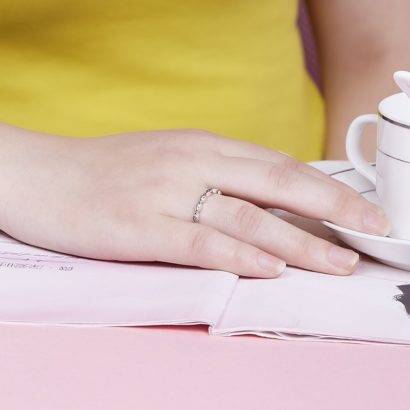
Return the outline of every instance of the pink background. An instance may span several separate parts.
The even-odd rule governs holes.
[[[29,325],[0,325],[0,408],[6,410],[89,410],[212,409],[247,409],[251,408],[284,410],[311,409],[409,410],[410,384],[410,348],[376,345],[369,346],[327,342],[285,342],[245,336],[227,338],[207,335],[207,327],[98,328],[53,327]]]

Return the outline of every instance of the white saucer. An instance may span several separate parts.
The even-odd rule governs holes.
[[[359,232],[328,222],[323,222],[324,225],[328,227],[333,231],[337,238],[344,242],[351,247],[370,256],[379,261],[388,265],[401,269],[410,270],[410,241],[372,235]],[[334,178],[347,184],[363,195],[367,199],[378,204],[378,198],[373,184],[359,174],[348,161],[322,161],[310,164]]]

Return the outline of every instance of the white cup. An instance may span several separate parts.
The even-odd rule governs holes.
[[[357,171],[372,182],[375,186],[381,204],[392,226],[391,237],[410,240],[410,100],[405,93],[399,93],[386,98],[379,104],[379,114],[368,114],[360,116],[352,122],[347,132],[346,147],[347,156]],[[377,141],[376,168],[365,160],[360,149],[360,142],[364,129],[371,124],[377,124]]]

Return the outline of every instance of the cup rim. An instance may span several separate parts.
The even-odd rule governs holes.
[[[390,118],[383,114],[379,111],[378,110],[378,114],[380,118],[392,124],[406,129],[410,129],[410,125],[399,122]]]
[[[381,100],[378,105],[378,112],[381,117],[387,121],[395,125],[403,128],[410,129],[410,99],[404,92],[401,92],[388,96]]]
[[[410,164],[410,160],[407,160],[399,158],[385,152],[378,147],[377,148],[376,150],[379,154],[391,159],[392,160],[394,160],[405,163],[406,164]]]

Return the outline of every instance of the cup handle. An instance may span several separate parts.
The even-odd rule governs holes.
[[[349,160],[360,174],[361,174],[369,180],[376,186],[376,172],[375,168],[371,166],[369,162],[365,160],[360,148],[360,143],[363,136],[363,132],[366,127],[371,124],[377,124],[378,120],[378,116],[375,114],[366,114],[360,116],[353,120],[348,129],[346,140],[346,153]]]

